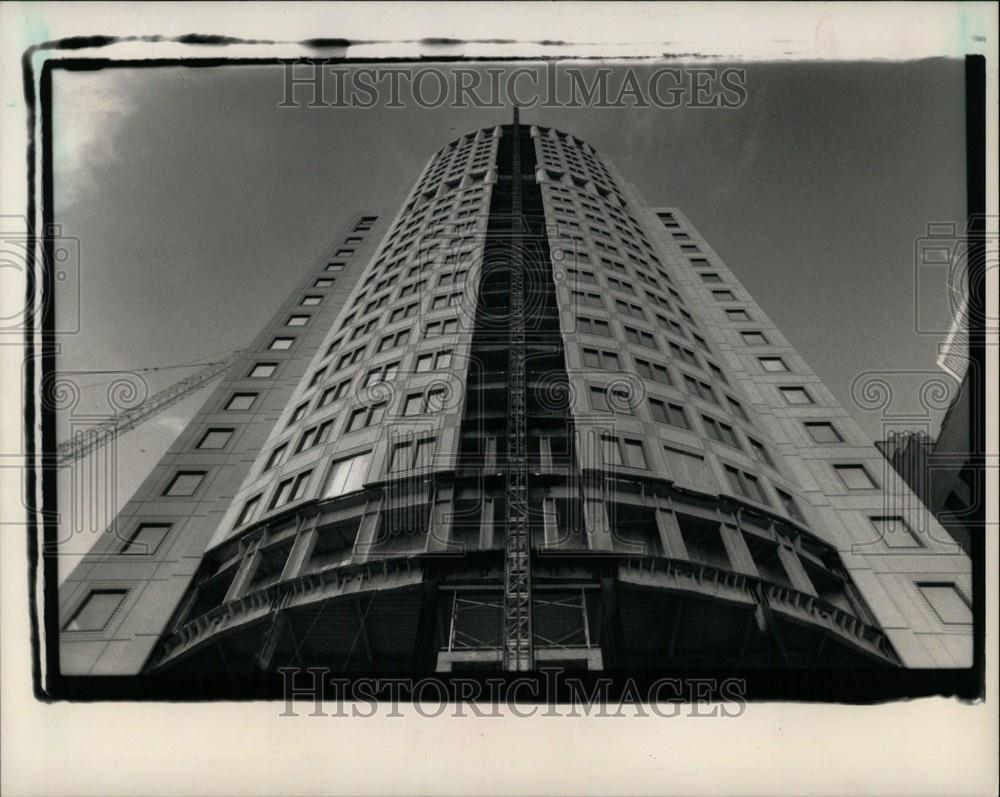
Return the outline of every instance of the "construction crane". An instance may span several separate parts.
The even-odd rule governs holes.
[[[56,450],[56,466],[69,464],[81,458],[125,432],[129,431],[190,394],[232,366],[243,353],[243,349],[237,349],[220,360],[208,363],[198,371],[158,392],[136,406],[123,410],[89,429],[75,433],[70,439],[59,444]],[[154,368],[142,370],[163,370]]]

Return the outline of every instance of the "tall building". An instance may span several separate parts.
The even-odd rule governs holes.
[[[472,131],[434,153],[395,216],[362,214],[288,298],[123,511],[115,528],[64,583],[61,593],[61,667],[67,674],[245,672],[299,664],[357,673],[521,671],[547,666],[610,671],[742,666],[968,667],[972,656],[970,560],[910,494],[906,486],[679,209],[649,206],[591,146],[562,131],[518,123]]]

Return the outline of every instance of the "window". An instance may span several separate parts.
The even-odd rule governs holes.
[[[406,329],[384,336],[380,340],[376,350],[379,353],[398,347],[404,344],[408,341],[410,330]]]
[[[717,441],[738,449],[741,448],[739,441],[733,428],[727,424],[710,416],[701,415],[703,422],[710,437]]]
[[[304,496],[312,470],[310,469],[288,478],[281,481],[276,489],[268,509],[274,509],[295,501],[299,500]]]
[[[274,374],[277,368],[277,363],[256,363],[253,367],[248,375],[251,378],[269,378]]]
[[[691,265],[695,268],[705,268],[709,267],[709,262],[706,258],[700,257],[691,257],[690,259]]]
[[[574,290],[570,292],[572,297],[577,304],[603,308],[604,304],[599,294],[595,293]]]
[[[721,284],[723,281],[719,274],[715,273],[703,273],[700,275],[703,282],[707,284]]]
[[[384,416],[387,402],[381,402],[370,406],[358,408],[351,413],[345,432],[351,432],[359,430],[381,422]]]
[[[727,465],[724,466],[727,478],[731,489],[738,494],[745,497],[763,504],[769,504],[759,481],[754,475],[741,471],[733,467]]]
[[[413,316],[416,314],[418,305],[417,303],[412,303],[404,307],[394,309],[391,313],[389,319],[389,323],[393,323]],[[435,300],[434,308],[438,308],[437,301],[438,296]],[[455,294],[455,296],[460,296],[460,294]]]
[[[774,462],[765,445],[751,437],[747,437],[750,446],[751,452],[758,461],[772,468],[776,468]]]
[[[603,460],[606,465],[623,465],[636,468],[648,468],[643,446],[640,440],[622,438],[606,435],[601,435],[602,444]]]
[[[583,362],[585,367],[616,371],[620,370],[620,361],[617,353],[589,348],[582,348]]]
[[[943,624],[966,625],[972,624],[973,619],[970,606],[954,583],[921,583],[917,585],[919,591]]]
[[[416,361],[416,372],[420,373],[435,370],[441,370],[450,368],[452,352],[451,350],[443,350],[438,352],[419,355]]]
[[[340,370],[355,364],[360,361],[364,354],[366,346],[361,346],[353,350],[342,355],[338,362],[335,370]]]
[[[301,326],[305,326],[310,319],[310,315],[291,315],[286,323],[286,326],[291,326],[296,327]]]
[[[424,336],[428,338],[444,335],[455,334],[458,330],[458,319],[445,319],[447,320],[430,322],[426,326]]]
[[[713,290],[712,294],[716,301],[722,302],[735,301],[736,299],[735,295],[729,290]]]
[[[226,410],[230,410],[243,411],[251,409],[257,397],[258,393],[237,393],[232,395],[225,407]]]
[[[296,454],[308,449],[324,443],[328,440],[334,423],[332,419],[305,430],[296,449]]]
[[[814,403],[813,399],[806,389],[802,387],[780,387],[779,389],[786,402],[791,405],[809,405]]]
[[[666,366],[639,358],[635,358],[636,368],[637,373],[643,378],[669,385],[673,384],[669,371]]]
[[[788,372],[789,370],[784,360],[780,357],[759,357],[758,360],[762,368],[766,372]]]
[[[619,299],[615,299],[615,305],[618,311],[625,314],[640,318],[645,319],[645,314],[643,310],[639,305]]]
[[[829,422],[806,422],[804,425],[808,433],[815,443],[840,443],[844,442],[843,438],[833,424]]]
[[[745,331],[740,333],[745,344],[750,345],[768,345],[768,339],[762,332],[756,331]]]
[[[237,518],[234,528],[237,528],[246,524],[255,519],[257,511],[259,507],[262,496],[259,494],[246,501]]]
[[[845,487],[852,490],[873,489],[877,489],[877,486],[865,467],[859,464],[856,465],[846,464],[844,465],[834,465],[834,468]]]
[[[684,380],[688,391],[702,399],[717,404],[718,401],[712,388],[708,383],[694,378],[688,375],[684,375]]]
[[[697,367],[699,366],[699,362],[694,352],[687,348],[679,345],[673,342],[669,342],[669,348],[671,353],[674,357]]]
[[[448,391],[442,387],[432,387],[425,392],[410,394],[405,398],[403,408],[403,415],[408,416],[438,412],[443,408]]]
[[[194,495],[206,475],[206,471],[179,471],[173,478],[163,494],[164,496],[183,497],[188,497]]]
[[[334,278],[319,278],[314,282],[313,287],[316,288],[326,288],[330,287],[334,284],[335,280]]]
[[[295,340],[295,337],[276,337],[271,342],[268,348],[271,350],[287,350],[291,348]]]
[[[921,548],[923,545],[911,528],[901,516],[879,516],[869,518],[878,533],[881,540],[890,548]]]
[[[749,422],[749,417],[741,403],[733,397],[727,395],[726,398],[732,412],[743,421]]]
[[[362,489],[364,480],[370,461],[371,451],[366,451],[335,461],[332,465],[322,494],[323,498],[333,498]]]
[[[308,388],[310,389],[316,386],[319,382],[323,380],[327,371],[327,366],[324,366],[316,370],[312,376],[308,384]]]
[[[730,321],[738,322],[751,321],[752,319],[748,312],[743,309],[727,309],[725,312]]]
[[[654,398],[650,398],[649,403],[651,414],[655,421],[685,429],[689,429],[690,425],[684,409],[681,405],[667,402]]]
[[[274,468],[281,464],[284,460],[288,451],[288,442],[279,445],[274,448],[266,461],[262,472],[265,472]]]
[[[591,407],[595,410],[602,412],[633,414],[631,409],[629,392],[623,388],[600,386],[590,386]]]
[[[67,631],[99,631],[105,628],[124,600],[128,590],[120,589],[101,589],[90,591],[81,605],[73,614],[63,629]]]
[[[400,361],[396,361],[375,367],[368,371],[363,381],[363,387],[368,387],[374,384],[385,382],[393,381],[398,372]]]
[[[801,523],[806,523],[805,519],[800,510],[797,503],[791,495],[776,487],[776,492],[783,508],[787,515],[793,519]]]
[[[210,428],[203,436],[197,446],[200,449],[208,449],[215,450],[225,448],[235,431],[231,428]]]
[[[170,524],[156,523],[140,523],[123,545],[119,553],[131,555],[146,555],[154,553],[160,545],[171,527]]]
[[[609,323],[604,320],[578,316],[576,320],[580,333],[584,334],[595,335],[606,337],[611,337]]]
[[[624,327],[626,341],[631,343],[655,349],[657,348],[654,335],[646,331],[627,326]]]
[[[315,306],[320,305],[324,297],[320,295],[305,295],[300,303],[301,306]]]
[[[433,453],[436,440],[432,438],[424,438],[415,441],[411,440],[395,443],[391,451],[387,472],[392,473],[418,469],[430,466],[433,462]]]
[[[288,425],[296,423],[302,419],[308,409],[308,402],[305,402],[297,407],[292,414],[289,420]]]

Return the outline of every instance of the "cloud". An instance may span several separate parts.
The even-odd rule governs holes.
[[[132,92],[133,80],[118,69],[95,72],[69,72],[59,70],[53,86],[53,169],[57,204],[64,207],[77,201],[85,195],[97,172],[108,164],[117,160],[116,137],[123,124],[137,109]]]

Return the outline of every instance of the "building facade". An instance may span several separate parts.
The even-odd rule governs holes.
[[[610,671],[726,667],[964,667],[972,663],[971,563],[947,533],[909,494],[906,486],[679,209],[649,206],[590,145],[558,130],[519,123],[472,131],[434,153],[394,217],[365,213],[293,293],[128,505],[113,534],[78,567],[61,593],[61,665],[66,674],[272,670],[282,666],[325,666],[345,673],[528,671],[547,666]]]

